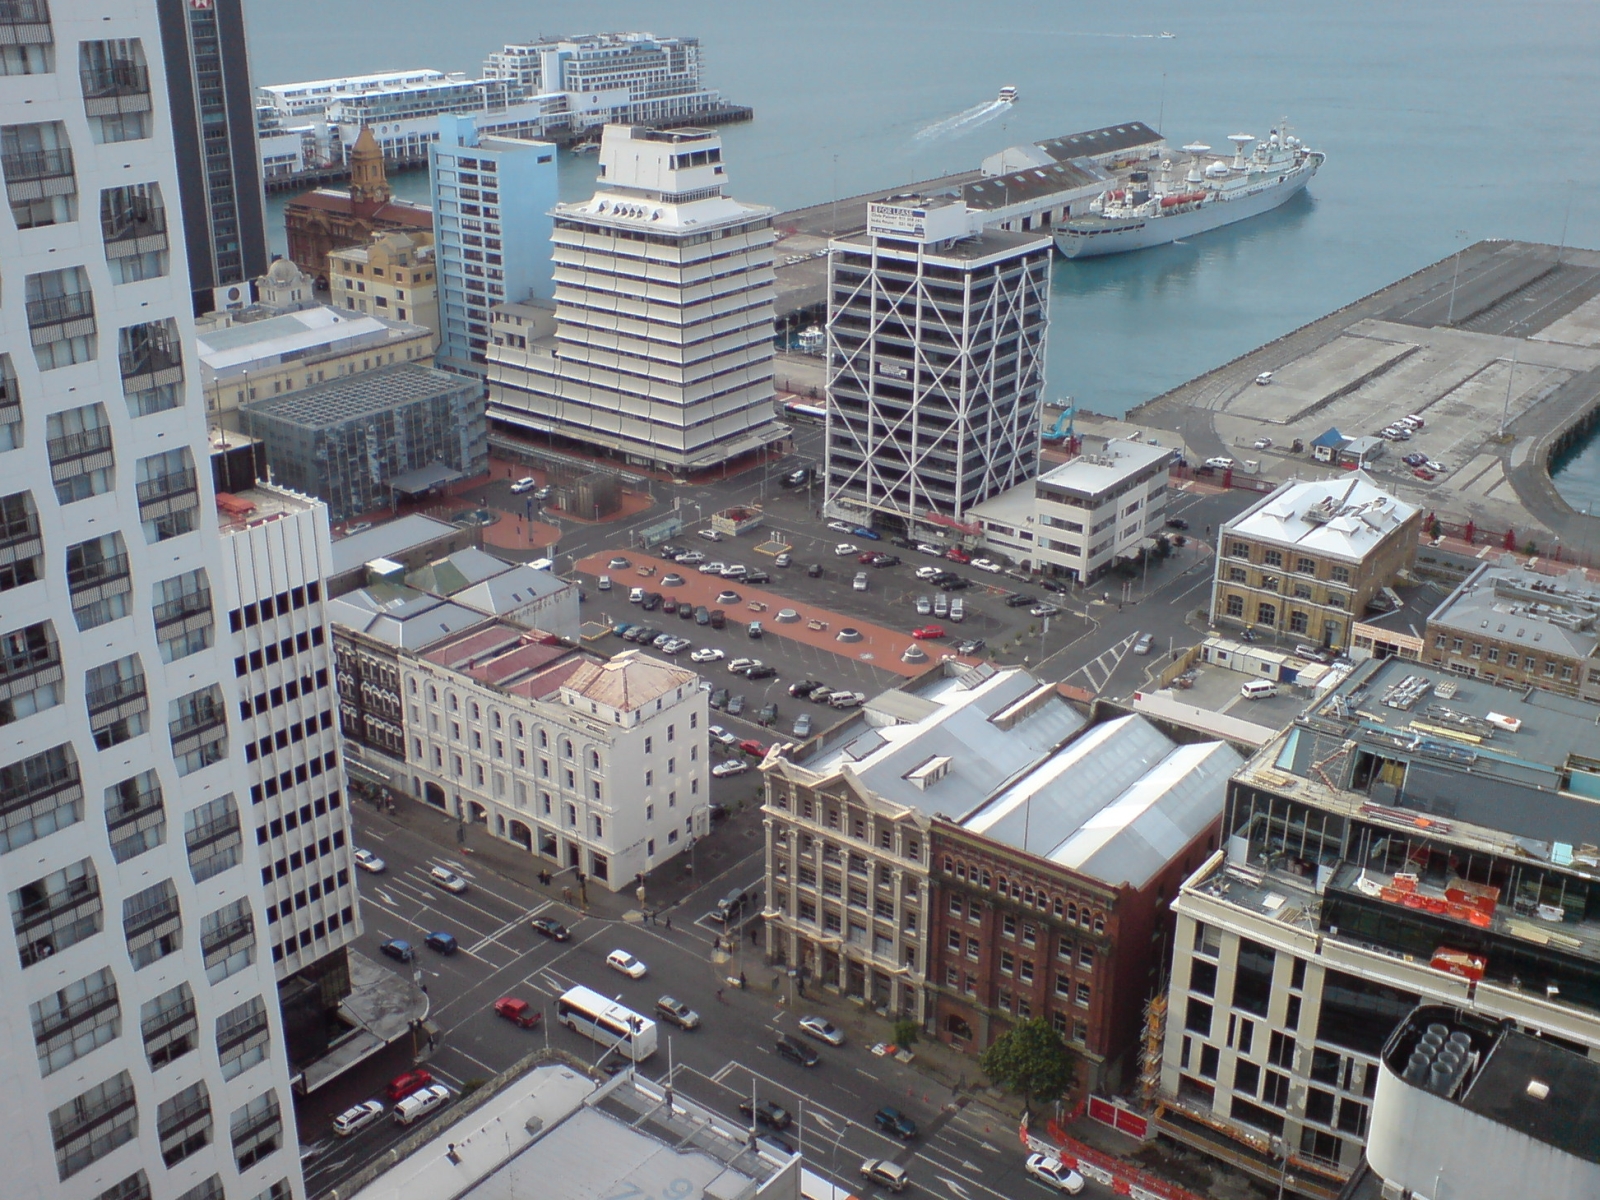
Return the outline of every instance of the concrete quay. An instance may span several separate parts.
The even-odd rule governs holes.
[[[1415,413],[1426,422],[1410,441],[1390,442],[1369,470],[1389,491],[1446,519],[1546,542],[1554,536],[1574,552],[1600,554],[1600,524],[1563,501],[1549,478],[1548,462],[1600,420],[1600,252],[1505,240],[1475,244],[1131,410],[1128,422],[1176,434],[1193,460],[1225,454],[1267,480],[1326,477],[1338,471],[1311,458],[1310,441],[1332,427],[1349,438],[1372,436],[1399,418]],[[1420,477],[1400,460],[1415,451],[1444,466],[1431,481]],[[1262,372],[1274,373],[1269,386],[1254,383]]]

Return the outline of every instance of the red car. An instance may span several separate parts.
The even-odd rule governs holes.
[[[758,741],[746,739],[739,742],[738,747],[741,751],[756,757],[764,757],[766,753],[766,747]]]
[[[912,636],[917,639],[933,640],[945,638],[946,632],[942,626],[934,624],[919,628],[912,631]]]
[[[1437,475],[1426,467],[1418,467],[1413,470],[1414,476],[1426,481],[1433,481]]]
[[[536,1027],[542,1019],[542,1013],[533,1009],[526,1001],[517,998],[503,997],[493,1003],[493,1011],[499,1016],[522,1028],[530,1029]]]
[[[409,1095],[433,1083],[435,1079],[427,1069],[417,1068],[399,1075],[388,1084],[385,1090],[386,1097],[390,1103],[396,1103]]]
[[[972,557],[959,547],[952,546],[946,551],[945,556],[948,560],[961,564],[969,564]]]
[[[866,565],[874,565],[880,553],[876,551],[868,551],[859,554],[857,560],[859,564]]]

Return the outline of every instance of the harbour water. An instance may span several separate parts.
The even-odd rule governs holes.
[[[605,28],[700,36],[710,85],[757,112],[754,122],[723,129],[732,193],[786,209],[971,166],[1003,146],[1136,118],[1158,126],[1174,146],[1196,139],[1222,148],[1229,133],[1265,134],[1281,120],[1330,158],[1306,194],[1273,213],[1164,248],[1055,266],[1048,371],[1051,392],[1099,412],[1118,413],[1480,238],[1506,237],[1600,247],[1600,165],[1593,114],[1600,109],[1600,9],[1590,0],[1424,0],[1401,6],[1377,0],[1294,6],[1262,0],[1176,0],[1097,7],[1046,0],[1017,0],[1001,8],[944,0],[819,0],[787,8],[688,0],[668,7],[622,0],[604,7],[491,0],[388,0],[379,20],[362,0],[247,0],[254,78],[268,83],[417,65],[476,72],[485,54],[511,39]],[[1575,455],[1557,482],[1600,498],[1600,452]],[[563,195],[588,194],[594,160],[563,157]],[[1007,83],[1022,95],[1014,106],[989,104]],[[406,178],[401,194],[425,194],[425,180]]]

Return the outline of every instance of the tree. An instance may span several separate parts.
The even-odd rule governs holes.
[[[996,1040],[980,1057],[980,1066],[990,1079],[1007,1090],[1021,1094],[1030,1108],[1035,1100],[1051,1101],[1059,1097],[1075,1084],[1078,1071],[1077,1057],[1044,1018],[1035,1018],[1016,1026]]]

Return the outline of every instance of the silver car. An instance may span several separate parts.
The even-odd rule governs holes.
[[[845,1045],[845,1034],[824,1017],[812,1014],[801,1017],[798,1024],[802,1032],[835,1047]]]

